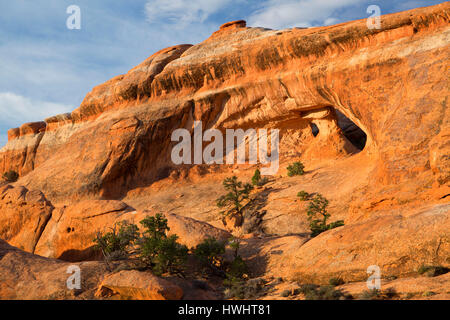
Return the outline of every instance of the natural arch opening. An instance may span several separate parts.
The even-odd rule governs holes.
[[[317,125],[312,122],[310,123],[311,131],[314,137],[316,137],[317,136],[319,132],[319,127],[318,129]]]
[[[336,109],[336,113],[338,120],[338,125],[342,131],[345,137],[359,150],[363,150],[366,144],[367,140],[367,134],[352,121],[347,117],[343,113]]]

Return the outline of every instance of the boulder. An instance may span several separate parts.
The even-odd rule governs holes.
[[[0,186],[0,237],[11,244],[21,248],[23,250],[30,252],[34,252],[35,248],[40,237],[51,217],[54,208],[50,202],[45,197],[42,192],[34,190],[30,191],[22,186],[14,187],[10,185]]]
[[[19,250],[0,239],[0,300],[32,300],[91,299],[94,297],[94,293],[99,281],[107,271],[104,263],[98,262],[86,262],[75,264],[67,263],[54,259],[49,259]],[[68,278],[73,274],[73,269],[69,268],[80,267],[81,283],[81,288],[72,290],[67,285]]]
[[[162,278],[156,276],[149,272],[141,272],[134,270],[124,270],[105,277],[99,286],[95,296],[100,297],[109,297],[114,295],[118,295],[120,299],[127,300],[180,300],[183,296],[183,290],[178,286]]]
[[[57,208],[41,236],[35,252],[40,255],[48,257],[61,259],[67,261],[72,261],[95,260],[101,258],[101,253],[93,249],[94,244],[93,240],[98,232],[105,232],[114,225],[114,221],[121,215],[128,211],[132,210],[128,205],[120,201],[112,200],[87,200],[65,207]]]
[[[379,266],[383,277],[394,276],[401,277],[414,275],[419,267],[423,264],[450,266],[450,235],[448,231],[450,227],[450,205],[444,204],[423,208],[410,216],[394,215],[387,215],[370,218],[363,221],[334,229],[323,233],[307,242],[293,253],[295,257],[285,273],[303,282],[309,281],[327,283],[330,278],[339,277],[346,281],[362,281],[368,279],[367,268],[372,265]]]

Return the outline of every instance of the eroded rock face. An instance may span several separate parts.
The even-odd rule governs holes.
[[[10,185],[6,185],[0,188],[0,238],[6,240],[11,244],[17,246],[26,251],[30,252],[34,252],[37,243],[52,214],[53,206],[40,191],[30,191],[22,186],[14,187]]]
[[[446,181],[439,172],[447,166],[448,158],[435,154],[431,140],[448,127],[448,108],[446,80],[448,76],[449,3],[385,16],[380,30],[369,30],[363,20],[328,27],[274,31],[260,28],[246,28],[242,22],[232,23],[222,28],[218,34],[195,46],[184,45],[163,49],[126,74],[112,79],[89,93],[79,108],[72,112],[69,123],[64,117],[62,127],[51,121],[45,132],[14,139],[15,133],[11,131],[11,141],[0,152],[0,170],[14,169],[24,175],[21,183],[30,188],[42,190],[51,200],[72,198],[77,199],[95,194],[110,198],[115,197],[137,186],[148,185],[169,175],[175,167],[170,160],[171,142],[169,138],[173,130],[180,128],[192,129],[193,120],[202,120],[205,127],[223,130],[227,128],[279,128],[281,137],[281,157],[291,154],[300,154],[313,159],[345,156],[354,152],[343,135],[333,124],[334,119],[302,117],[304,112],[331,106],[341,112],[366,133],[367,141],[364,151],[378,164],[372,175],[373,185],[397,184],[410,181],[425,185],[432,177],[440,186]],[[324,129],[316,140],[311,132],[311,121]],[[430,168],[430,156],[440,163]]]
[[[437,183],[441,185],[449,185],[450,179],[450,124],[445,128],[436,136],[431,140],[430,145],[430,166],[437,180]],[[450,120],[448,117],[447,120]]]
[[[67,261],[74,261],[95,260],[101,258],[101,253],[93,249],[94,244],[93,240],[98,232],[104,232],[114,225],[114,221],[121,215],[132,210],[129,206],[120,201],[87,200],[68,207],[64,207],[56,209],[40,238],[35,253],[43,256],[61,259]]]

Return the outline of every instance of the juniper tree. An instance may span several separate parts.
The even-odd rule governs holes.
[[[217,206],[220,208],[226,208],[226,210],[222,212],[226,215],[232,214],[233,213],[238,214],[242,214],[242,210],[244,206],[243,201],[249,198],[250,191],[254,188],[250,183],[243,184],[242,182],[238,181],[236,175],[230,178],[226,178],[223,182],[223,187],[229,192],[217,199]]]
[[[314,237],[323,232],[343,225],[345,223],[341,220],[334,222],[330,224],[327,224],[327,219],[331,216],[327,211],[328,204],[329,204],[328,200],[321,195],[322,194],[317,194],[310,202],[307,211],[308,219],[310,222],[310,228],[312,232],[312,236]]]

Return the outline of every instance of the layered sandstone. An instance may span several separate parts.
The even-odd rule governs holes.
[[[195,46],[183,45],[162,50],[126,74],[112,79],[89,93],[79,108],[72,113],[70,124],[63,118],[63,124],[45,132],[13,139],[1,151],[0,170],[14,169],[23,175],[22,184],[41,190],[50,198],[83,197],[89,193],[112,197],[138,185],[146,185],[165,177],[176,168],[170,161],[170,133],[177,128],[192,129],[193,120],[202,120],[206,128],[277,128],[281,130],[281,154],[303,154],[314,159],[332,158],[351,152],[346,139],[334,124],[336,116],[331,114],[325,119],[321,114],[306,116],[310,111],[330,108],[339,110],[367,134],[367,142],[364,150],[377,165],[371,176],[374,183],[393,184],[419,179],[423,185],[434,179],[439,187],[448,180],[448,174],[441,169],[448,167],[448,158],[433,151],[447,140],[442,133],[448,126],[448,73],[449,3],[384,16],[381,30],[369,30],[364,20],[327,27],[275,31],[259,28],[248,28],[239,23],[231,25],[213,37]],[[321,127],[317,140],[311,133],[311,122]]]

